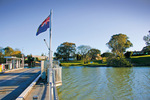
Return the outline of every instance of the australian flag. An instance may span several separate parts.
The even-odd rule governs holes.
[[[42,23],[38,28],[36,35],[36,36],[45,31],[49,28],[50,24],[49,26],[50,20],[50,16],[48,16]]]

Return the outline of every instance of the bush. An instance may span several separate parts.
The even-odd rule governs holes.
[[[118,57],[116,58],[110,58],[107,60],[107,64],[108,66],[119,67],[131,67],[133,65],[131,63],[124,58],[120,58]]]
[[[0,64],[5,63],[6,63],[6,59],[5,58],[1,58],[0,56]]]
[[[110,52],[106,52],[102,54],[101,57],[111,57],[116,56],[112,53]]]
[[[132,51],[127,51],[124,55],[126,58],[130,58],[132,56],[133,52]]]

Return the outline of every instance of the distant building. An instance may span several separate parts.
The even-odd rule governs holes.
[[[74,58],[76,57],[71,56],[70,58],[69,56],[69,61],[77,60]]]
[[[133,56],[140,55],[144,55],[144,51],[133,51],[132,57]]]
[[[33,58],[38,58],[40,60],[44,60],[49,58],[46,56],[44,56],[32,55]]]
[[[102,60],[102,58],[100,54],[97,54],[96,60]]]

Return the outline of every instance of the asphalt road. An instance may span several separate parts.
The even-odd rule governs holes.
[[[0,74],[0,100],[14,100],[26,89],[28,85],[30,85],[31,82],[38,76],[40,72],[40,68],[24,68],[26,69],[22,69],[6,73]]]

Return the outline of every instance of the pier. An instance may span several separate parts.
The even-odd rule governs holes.
[[[58,100],[57,90],[56,88],[57,86],[61,86],[62,84],[62,68],[60,67],[59,66],[58,62],[54,61],[53,62],[53,66],[51,70],[49,70],[49,62],[47,61],[42,61],[41,64],[41,72],[37,78],[20,94],[17,98],[16,100]],[[49,80],[50,78],[50,82]]]

